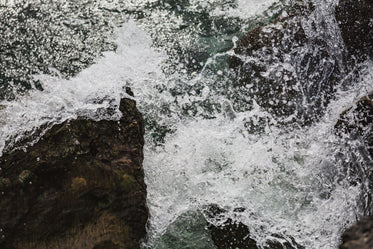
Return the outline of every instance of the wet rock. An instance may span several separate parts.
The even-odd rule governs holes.
[[[241,223],[242,222],[235,221],[230,218],[227,219],[225,216],[226,211],[218,206],[216,205],[211,205],[204,211],[207,218],[211,219],[208,223],[208,228],[211,234],[214,243],[217,249],[230,248],[238,248],[257,249],[257,242],[250,237],[250,232],[247,226]]]
[[[369,249],[373,248],[373,216],[368,216],[370,217],[365,217],[361,219],[361,220],[350,227],[342,234],[342,243],[339,248],[342,249]]]
[[[61,248],[66,249],[83,248],[108,249],[139,248],[146,231],[145,227],[148,217],[148,211],[146,205],[146,189],[142,165],[144,125],[143,120],[133,100],[121,99],[120,109],[124,116],[118,121],[103,120],[99,121],[83,119],[71,120],[55,125],[45,133],[37,143],[22,150],[7,151],[0,159],[0,248],[4,249],[39,248]]]
[[[362,213],[368,215],[372,213],[373,209],[373,199],[371,194],[373,190],[373,108],[373,93],[360,99],[350,108],[341,113],[340,117],[335,126],[336,134],[341,137],[344,144],[337,156],[337,160],[346,179],[353,185],[359,184],[362,188],[361,193],[362,193],[360,207]]]
[[[304,249],[304,247],[296,243],[296,242],[292,237],[286,238],[280,235],[275,235],[275,234],[270,237],[274,238],[266,241],[264,247],[260,247],[257,242],[250,235],[250,231],[248,226],[237,220],[233,220],[232,218],[226,218],[224,214],[226,211],[215,205],[211,205],[205,210],[205,214],[208,219],[212,219],[216,222],[209,222],[207,227],[211,233],[211,236],[217,249],[233,249],[238,248],[253,249],[257,249],[261,248],[266,249]],[[244,211],[244,208],[238,208],[234,211],[239,213]]]
[[[368,56],[373,57],[373,1],[369,0],[340,0],[336,8],[335,13],[336,19],[339,24],[340,31],[346,47],[351,54],[362,58],[366,58]]]
[[[211,235],[213,239],[214,243],[218,249],[229,248],[239,248],[258,249],[256,241],[250,238],[250,232],[248,229],[248,227],[239,222],[235,222],[229,219],[222,224],[218,226],[211,224],[209,226],[209,230],[211,231]]]
[[[373,120],[373,94],[371,94],[362,98],[352,107],[348,109],[341,114],[339,119],[335,126],[336,129],[339,135],[347,135],[351,138],[356,139],[358,138],[366,144],[369,152],[373,159],[373,126],[372,128]]]
[[[235,54],[230,59],[230,67],[235,71],[237,78],[235,87],[238,91],[246,94],[252,103],[256,103],[281,123],[291,123],[295,121],[299,124],[306,125],[318,119],[322,114],[333,95],[337,85],[344,75],[345,66],[341,52],[336,49],[336,41],[331,41],[327,36],[328,30],[327,21],[318,16],[319,10],[308,1],[303,1],[297,3],[281,15],[270,25],[255,28],[237,42],[237,46],[234,50]]]
[[[273,239],[266,240],[264,247],[259,247],[256,241],[250,237],[250,232],[247,226],[240,222],[234,221],[231,219],[227,219],[224,223],[218,226],[211,224],[208,226],[214,243],[218,249],[233,249],[238,248],[253,249],[257,249],[261,248],[266,249],[304,249],[304,247],[296,243],[293,238],[285,238],[280,235],[272,235]]]
[[[196,249],[234,249],[238,248],[251,249],[305,249],[292,238],[273,234],[261,247],[251,236],[248,226],[232,218],[226,218],[226,210],[214,205],[209,205],[201,210],[189,210],[177,217],[175,221],[170,224],[162,236],[156,243],[156,249],[166,249],[170,248],[187,249],[191,248]],[[244,211],[244,208],[238,208],[234,210],[239,213]]]
[[[284,236],[274,234],[273,236],[272,234],[273,239],[270,239],[266,241],[266,246],[264,246],[264,249],[304,249],[306,248],[302,246],[297,243],[294,238],[291,237],[287,238],[282,237]]]

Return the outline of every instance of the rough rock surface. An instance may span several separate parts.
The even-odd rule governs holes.
[[[368,216],[370,217],[365,217],[345,231],[342,236],[342,243],[339,248],[342,249],[369,249],[373,248],[373,216]]]
[[[123,116],[119,121],[95,121],[84,119],[71,120],[54,126],[34,145],[26,149],[7,152],[0,158],[0,249],[46,248],[75,249],[79,248],[94,249],[114,249],[139,248],[146,231],[145,227],[148,217],[148,211],[146,205],[146,189],[142,165],[144,124],[135,102],[129,99],[122,99],[120,105]]]
[[[340,29],[342,37],[347,48],[350,53],[357,56],[364,58],[367,56],[373,57],[373,1],[369,0],[340,0],[335,12],[336,18],[339,24]]]

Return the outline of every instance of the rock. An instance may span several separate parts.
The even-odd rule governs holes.
[[[335,15],[338,22],[342,37],[344,41],[346,47],[351,55],[354,55],[362,58],[366,58],[368,56],[373,57],[373,1],[369,0],[340,0],[338,5],[336,6]]]
[[[357,140],[361,142],[360,150],[365,150],[368,152],[363,154],[369,154],[372,161],[373,157],[373,107],[373,94],[371,94],[361,98],[354,106],[348,109],[341,113],[340,117],[335,126],[336,133],[340,136],[346,137],[350,140]],[[373,182],[373,175],[372,180]]]
[[[361,212],[368,216],[373,210],[373,199],[371,194],[373,190],[373,93],[362,98],[355,103],[354,106],[341,113],[340,117],[335,126],[336,134],[342,138],[345,143],[337,157],[340,166],[344,176],[353,185],[360,184],[361,188],[360,206]]]
[[[170,248],[187,249],[191,248],[196,249],[234,249],[238,248],[251,249],[259,249],[257,243],[250,235],[249,227],[237,220],[225,217],[226,211],[215,205],[209,205],[201,210],[189,210],[177,217],[175,221],[170,224],[162,236],[156,243],[156,249],[166,249]],[[272,235],[272,239],[266,240],[264,247],[259,247],[265,249],[305,249],[301,245],[297,244],[293,238],[279,235]],[[235,211],[240,212],[245,210],[238,207]]]
[[[361,220],[350,227],[342,234],[342,243],[339,248],[342,249],[369,249],[373,248],[373,216],[368,216],[370,217],[365,217],[361,219]]]
[[[257,249],[259,248],[256,241],[250,237],[250,232],[247,226],[240,222],[234,221],[231,219],[227,219],[224,223],[218,226],[211,224],[209,225],[209,229],[215,245],[217,249],[233,249],[238,248],[253,249]],[[272,235],[273,239],[267,240],[265,243],[264,249],[304,249],[304,247],[296,243],[293,238],[285,238],[280,235]]]
[[[257,242],[250,237],[250,232],[247,226],[242,223],[238,221],[235,221],[230,218],[227,219],[225,216],[226,211],[218,206],[216,205],[209,205],[205,211],[205,215],[210,219],[207,226],[211,234],[214,243],[217,249],[242,248],[253,249],[257,249]],[[212,220],[218,221],[218,225]]]
[[[299,124],[305,125],[315,121],[320,117],[333,94],[336,86],[342,78],[344,67],[339,53],[335,52],[326,38],[322,36],[320,25],[317,21],[315,7],[307,1],[296,4],[288,11],[275,20],[271,25],[254,28],[244,37],[238,41],[234,50],[235,54],[230,59],[230,67],[237,73],[236,87],[239,92],[243,93],[282,123],[291,123],[295,121]]]
[[[232,218],[226,218],[224,214],[226,211],[222,209],[216,205],[211,205],[205,210],[205,214],[208,219],[219,220],[218,225],[216,225],[216,222],[208,221],[208,225],[207,228],[211,231],[211,236],[217,249],[233,249],[237,248],[254,249],[258,249],[257,241],[254,240],[250,235],[250,231],[248,226],[237,220],[233,220]],[[265,243],[264,249],[304,249],[304,247],[300,245],[291,237],[287,238],[283,236],[273,234],[271,237],[274,239],[267,240]],[[238,213],[242,212],[246,209],[242,208],[236,208],[234,212]]]
[[[373,94],[371,94],[362,98],[352,107],[348,109],[341,114],[339,119],[335,126],[336,131],[340,135],[347,135],[351,138],[356,139],[358,138],[366,144],[370,154],[373,159],[373,126],[372,128],[373,120]]]
[[[145,236],[148,211],[146,204],[146,186],[144,182],[144,173],[142,168],[144,136],[144,122],[133,100],[121,99],[120,109],[124,116],[118,121],[105,120],[97,121],[83,119],[71,120],[55,125],[45,133],[37,143],[24,149],[5,152],[0,159],[0,248],[5,249],[37,248],[42,249],[50,248],[73,249],[77,248],[98,249],[113,249],[140,248],[140,240]]]

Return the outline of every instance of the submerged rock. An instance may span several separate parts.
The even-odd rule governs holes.
[[[76,248],[99,249],[112,249],[139,248],[141,239],[145,236],[148,213],[146,205],[146,188],[142,166],[144,125],[142,117],[133,100],[122,99],[120,105],[123,116],[119,121],[102,120],[98,121],[83,119],[71,120],[55,125],[43,135],[37,143],[24,149],[5,153],[0,159],[0,249],[37,248],[55,248],[72,249]]]

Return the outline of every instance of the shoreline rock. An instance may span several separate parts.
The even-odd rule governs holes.
[[[123,98],[120,103],[120,111],[124,114],[119,121],[102,120],[98,121],[83,119],[71,120],[54,126],[34,145],[24,150],[6,152],[0,159],[0,248],[7,249],[36,248],[57,248],[72,249],[76,248],[99,249],[115,249],[140,248],[140,240],[145,237],[148,214],[146,203],[146,186],[144,182],[144,172],[142,167],[144,138],[144,122],[140,113],[137,109],[135,101]]]

